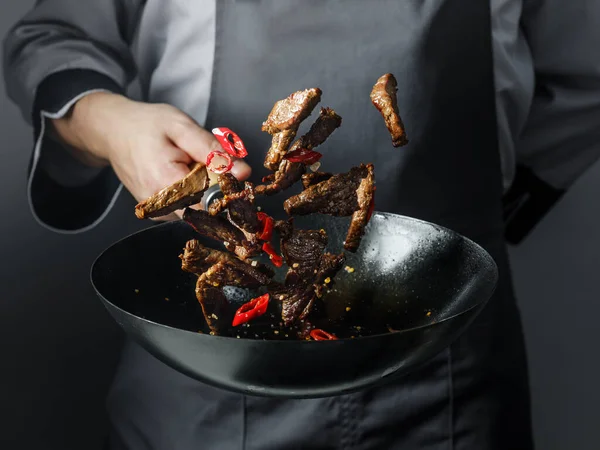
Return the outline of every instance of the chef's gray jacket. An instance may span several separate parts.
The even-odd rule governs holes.
[[[122,187],[110,168],[101,171],[80,166],[46,136],[46,118],[60,118],[82,95],[99,90],[124,92],[135,78],[140,99],[173,104],[206,126],[229,126],[240,133],[250,148],[266,148],[269,139],[257,129],[273,102],[295,90],[315,85],[324,88],[324,99],[349,123],[331,138],[329,154],[332,171],[369,158],[375,162],[378,183],[378,209],[404,213],[449,226],[477,240],[496,258],[502,279],[494,299],[463,338],[420,371],[396,384],[339,398],[291,401],[245,397],[207,387],[171,370],[134,345],[128,343],[108,402],[113,431],[112,448],[188,450],[193,448],[228,449],[360,448],[481,449],[531,448],[525,359],[520,325],[510,283],[504,246],[500,196],[504,193],[504,216],[508,239],[517,242],[600,154],[600,65],[595,53],[600,43],[600,4],[591,1],[529,0],[435,0],[212,1],[170,0],[43,0],[14,27],[5,40],[4,64],[7,92],[34,127],[35,144],[27,188],[33,213],[41,224],[57,232],[77,233],[95,226],[108,212]],[[394,150],[368,100],[368,88],[383,71],[393,71],[399,80],[399,101],[411,143],[404,149]],[[259,175],[262,152],[253,152],[248,158]]]

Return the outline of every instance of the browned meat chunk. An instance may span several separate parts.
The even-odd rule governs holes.
[[[307,316],[314,302],[315,295],[314,288],[311,284],[303,284],[280,287],[271,291],[271,296],[281,302],[282,306],[282,319],[285,326],[291,325],[298,320]]]
[[[219,185],[224,197],[213,202],[209,207],[209,213],[214,216],[218,214],[227,207],[230,221],[239,228],[249,233],[258,233],[260,230],[260,223],[257,217],[257,211],[254,202],[254,188],[252,184],[248,182],[244,184],[239,181],[230,173],[224,173],[219,176]]]
[[[362,180],[368,176],[369,172],[368,166],[361,164],[360,166],[352,168],[349,172],[335,175],[325,181],[319,183],[311,186],[300,193],[287,199],[284,203],[284,209],[290,215],[306,215],[314,213],[328,214],[334,216],[350,216],[359,208],[357,192]]]
[[[297,128],[303,120],[310,115],[312,111],[319,102],[321,98],[322,92],[319,88],[311,88],[299,91],[293,93],[286,98],[276,102],[266,121],[262,125],[262,131],[273,134],[286,130]]]
[[[336,255],[329,253],[325,253],[321,259],[320,263],[314,283],[316,296],[321,298],[324,290],[330,288],[333,284],[334,277],[341,269],[345,262],[345,254]]]
[[[197,299],[201,306],[204,317],[210,329],[213,334],[220,334],[228,328],[232,321],[235,312],[233,308],[227,300],[221,288],[215,287],[209,284],[204,276],[200,276],[197,281],[195,292]]]
[[[307,133],[297,140],[289,150],[291,152],[303,148],[311,150],[324,143],[329,136],[339,127],[341,127],[342,119],[332,108],[321,108],[320,114]]]
[[[271,145],[267,153],[264,164],[265,167],[271,170],[277,170],[278,167],[295,137],[297,132],[297,128],[281,131],[273,135]]]
[[[243,259],[259,254],[261,249],[257,244],[247,240],[243,232],[222,216],[211,216],[208,212],[186,208],[183,214],[183,220],[189,224],[194,230],[200,234],[224,243],[226,249],[234,253],[239,257]]]
[[[310,150],[322,144],[341,124],[342,118],[329,108],[322,108],[319,116],[308,132],[296,141],[290,150],[293,151],[304,148]],[[256,193],[259,195],[274,195],[290,187],[302,178],[306,171],[305,164],[298,162],[291,162],[284,159],[280,163],[273,177],[267,177],[271,184],[256,186]]]
[[[344,244],[345,249],[352,252],[356,252],[360,244],[366,226],[370,218],[371,210],[371,206],[374,201],[375,186],[374,185],[374,170],[373,165],[367,165],[368,171],[368,176],[363,178],[357,191],[359,209],[353,213],[350,226]]]
[[[274,176],[274,180],[269,184],[256,186],[255,191],[256,195],[274,195],[290,187],[301,179],[302,175],[306,172],[306,168],[303,163],[295,162],[291,162],[287,160],[283,160]]]
[[[225,264],[230,272],[235,271],[234,278],[234,285],[241,287],[255,288],[259,286],[269,284],[274,274],[273,270],[264,264],[254,261],[249,263],[225,252],[203,246],[198,240],[191,240],[186,243],[183,254],[180,255],[183,270],[200,275],[206,272],[215,264]]]
[[[327,235],[325,231],[294,229],[290,222],[277,222],[277,228],[281,235],[281,248],[282,254],[289,269],[286,279],[286,284],[295,283],[296,279],[300,281],[307,280],[310,282],[315,276],[315,272],[318,268],[328,241]]]
[[[344,255],[332,255],[328,253],[323,253],[327,245],[328,239],[325,230],[303,230],[295,229],[291,220],[286,222],[278,220],[276,227],[281,236],[281,247],[283,256],[289,268],[285,280],[285,286],[272,287],[272,295],[282,303],[282,319],[285,325],[290,325],[296,321],[304,319],[310,313],[317,298],[322,296],[324,289],[332,285],[332,279],[342,266],[345,260]]]
[[[392,74],[388,73],[380,77],[375,84],[371,92],[370,97],[372,102],[382,115],[386,126],[391,136],[393,147],[399,147],[408,144],[408,141],[403,123],[399,114],[397,102],[397,82],[395,78]]]
[[[170,186],[167,187],[145,200],[137,204],[135,208],[135,214],[140,219],[161,217],[169,214],[175,211],[200,202],[206,190],[208,189],[210,182],[206,167],[203,164],[197,163],[184,178]]]
[[[304,189],[327,180],[331,178],[334,174],[323,172],[313,172],[302,175],[302,182]]]
[[[277,170],[302,121],[308,117],[319,102],[321,98],[322,93],[319,88],[312,88],[293,93],[285,99],[276,102],[266,121],[262,124],[262,131],[267,132],[273,136],[271,147],[268,151],[265,160],[264,166],[272,170]]]

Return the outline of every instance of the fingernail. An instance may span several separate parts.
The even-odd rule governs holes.
[[[251,173],[251,169],[249,165],[244,161],[238,159],[233,162],[233,166],[230,172],[239,180],[243,180],[248,179]]]

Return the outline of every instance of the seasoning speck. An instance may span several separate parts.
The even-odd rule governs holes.
[[[427,317],[431,316],[431,311],[428,311],[426,315]]]
[[[329,284],[331,282],[331,278],[329,277],[328,277],[324,280],[325,284]]]
[[[259,205],[257,208],[257,211],[261,211],[262,209]]]
[[[139,289],[134,289],[134,292],[137,294],[140,292]]]
[[[256,262],[258,261],[252,261],[251,264],[251,266],[256,267],[258,263]]]
[[[346,307],[346,310],[347,312],[351,310],[351,307]]]
[[[219,283],[218,282],[214,282],[213,285],[213,286],[218,287],[219,285]]]
[[[165,297],[165,301],[169,301],[170,299],[167,297]]]
[[[345,269],[347,273],[352,273],[356,270],[353,267],[347,266],[346,265]]]
[[[211,316],[213,319],[218,320],[218,316],[216,314],[212,313]]]
[[[216,334],[212,331],[210,331],[210,335],[214,336]]]
[[[279,333],[279,331],[278,330],[274,330],[274,334],[278,335]]]
[[[298,268],[299,266],[299,264],[297,263],[295,263],[291,266],[294,268]]]

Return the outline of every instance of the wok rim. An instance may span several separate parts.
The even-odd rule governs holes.
[[[449,228],[421,219],[394,213],[374,211],[373,217],[379,216],[400,218],[434,227],[459,237],[481,252],[485,259],[491,263],[491,274],[493,278],[493,284],[487,295],[483,296],[477,303],[462,311],[434,322],[391,332],[353,338],[344,338],[328,341],[318,341],[322,344],[324,343],[335,344],[339,342],[360,342],[370,339],[380,339],[385,336],[407,334],[447,322],[470,312],[474,309],[483,307],[493,296],[497,288],[499,277],[499,270],[496,262],[487,250],[469,238]],[[103,302],[131,319],[141,322],[173,331],[186,333],[202,337],[206,336],[212,339],[222,340],[261,342],[277,345],[296,345],[300,344],[311,345],[316,341],[300,340],[275,340],[239,338],[228,336],[222,336],[196,332],[174,327],[140,317],[121,308],[106,298],[99,290],[94,281],[93,273],[100,259],[112,249],[124,241],[155,228],[166,228],[175,224],[186,223],[181,219],[174,221],[170,221],[148,227],[131,233],[115,241],[101,252],[94,260],[90,269],[90,281],[95,292]]]

